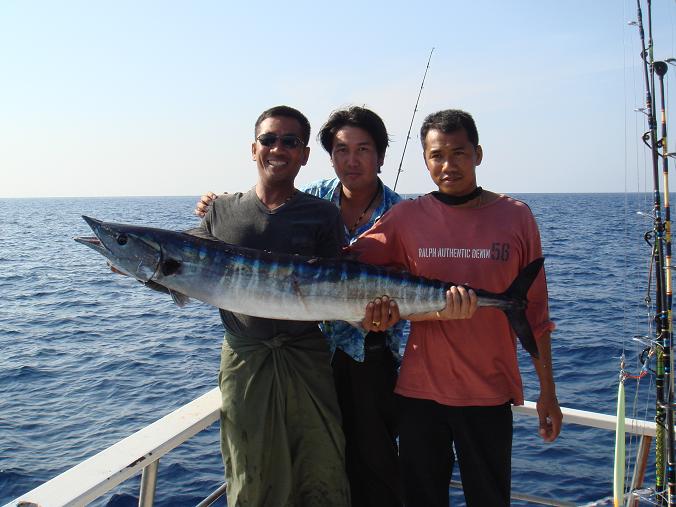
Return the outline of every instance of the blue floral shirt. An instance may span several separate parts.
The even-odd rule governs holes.
[[[339,348],[356,360],[360,362],[364,360],[364,338],[367,332],[344,321],[321,322],[320,327],[329,339],[332,351]],[[351,244],[363,233],[372,227],[375,222],[390,208],[402,199],[399,195],[386,186],[382,184],[383,196],[381,202],[366,223],[359,227],[352,233],[344,226],[346,244]],[[332,202],[340,209],[341,188],[339,178],[315,181],[300,189],[307,193]],[[404,329],[407,325],[408,321],[401,321],[387,331],[390,347],[396,357],[400,358],[400,347]]]

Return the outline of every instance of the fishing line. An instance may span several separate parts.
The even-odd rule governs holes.
[[[636,419],[639,411],[639,396],[641,392],[641,380],[650,374],[649,362],[651,355],[650,341],[634,336],[636,354],[631,354],[636,364],[636,375],[624,369],[624,359],[627,347],[626,339],[628,327],[634,328],[640,320],[637,310],[624,297],[623,316],[622,362],[620,368],[620,384],[618,388],[618,424],[616,432],[613,496],[617,505],[624,504],[624,500],[634,486],[633,479],[628,481],[632,463],[631,457],[637,455],[641,440],[639,436],[631,433],[627,436],[620,423],[620,416],[624,421],[625,413],[625,386],[627,380],[634,381],[629,384],[634,390],[629,412]],[[637,146],[629,139],[628,112],[633,108],[629,100],[634,101],[637,95],[635,66],[628,66],[628,57],[627,30],[625,30],[623,39],[625,51],[624,58],[623,90],[624,94],[624,138],[625,142],[624,157],[625,181],[624,212],[624,237],[628,240],[630,236],[629,227],[629,166],[630,146]],[[624,248],[624,273],[623,284],[624,294],[630,294],[628,285],[635,286],[629,280],[635,280],[635,276],[629,276],[629,250]],[[640,171],[638,161],[638,149],[636,149],[635,180],[631,186],[636,188],[637,196],[640,189]],[[633,120],[635,135],[630,139],[636,139],[638,135],[638,118],[634,115]],[[627,242],[633,244],[638,251],[633,253],[640,255],[640,243]],[[632,99],[628,99],[629,80],[633,91]],[[651,401],[648,399],[643,409],[646,414]],[[651,377],[649,385],[653,384]],[[631,70],[631,77],[627,74]],[[631,326],[628,322],[635,323]]]
[[[403,172],[402,167],[404,158],[408,143],[415,116],[424,85],[424,84],[431,60],[432,55],[435,48],[433,47],[430,52],[428,60],[414,108],[411,120],[408,131],[406,136],[405,143],[399,165],[394,185],[392,189],[396,191],[399,175]]]
[[[636,146],[631,140],[637,139],[638,133],[638,117],[635,113],[629,117],[629,111],[634,110],[637,95],[636,66],[629,63],[634,60],[637,51],[635,47],[635,39],[629,30],[623,30],[624,63],[623,82],[624,112],[624,177],[625,182],[624,189],[624,237],[628,244],[636,244],[630,240],[629,208],[630,209],[629,194],[634,187],[637,196],[640,192],[640,172],[638,154],[638,149],[633,150],[637,160],[634,165],[635,175],[631,184],[629,158],[630,160],[630,146]],[[626,337],[629,328],[637,324],[639,316],[629,304],[627,299],[624,299],[623,310],[623,325],[622,354],[626,353],[627,349]],[[629,294],[634,285],[628,283],[635,278],[630,271],[629,253],[633,250],[623,249],[624,270],[625,275],[622,282],[624,293]],[[627,2],[623,2],[623,19],[627,19]],[[634,135],[630,137],[629,121],[633,122]],[[630,333],[636,334],[637,329],[631,329]],[[638,349],[632,356],[638,358]],[[637,245],[638,252],[632,252],[635,256],[641,249]],[[636,366],[640,369],[639,362]],[[630,97],[629,91],[633,92]]]

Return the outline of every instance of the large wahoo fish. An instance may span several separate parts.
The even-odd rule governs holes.
[[[357,322],[362,320],[367,303],[385,294],[397,302],[402,318],[417,313],[440,310],[445,307],[445,292],[454,282],[427,279],[410,274],[348,260],[313,258],[299,255],[279,254],[235,246],[215,240],[202,239],[185,233],[125,224],[108,223],[82,216],[97,236],[74,238],[108,258],[115,268],[143,282],[153,282],[166,288],[178,304],[183,304],[191,297],[226,310],[264,318],[309,321],[338,320]],[[535,340],[525,314],[527,292],[542,267],[544,259],[540,258],[527,265],[504,293],[497,294],[475,288],[479,306],[497,307],[504,312],[525,349],[534,357],[538,356]]]

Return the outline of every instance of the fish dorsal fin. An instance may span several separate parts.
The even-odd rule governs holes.
[[[173,290],[169,290],[169,292],[173,300],[176,304],[178,306],[182,308],[190,301],[189,297],[179,292]]]

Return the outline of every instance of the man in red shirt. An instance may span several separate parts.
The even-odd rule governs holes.
[[[512,421],[511,404],[523,404],[523,393],[517,358],[515,336],[505,316],[498,309],[481,307],[472,318],[465,320],[445,320],[444,313],[434,312],[406,317],[413,322],[396,390],[401,403],[400,454],[406,506],[448,506],[448,486],[456,453],[468,506],[507,506],[510,500]],[[510,197],[483,190],[476,183],[476,169],[483,156],[474,119],[465,111],[445,110],[428,116],[420,129],[425,162],[438,191],[396,205],[350,248],[362,262],[396,267],[430,278],[451,280],[498,293],[504,291],[523,268],[542,255],[538,227],[527,205]],[[539,358],[532,358],[541,385],[537,407],[540,420],[540,434],[545,441],[553,441],[559,435],[562,417],[557,399],[551,364],[550,332],[555,328],[549,318],[545,275],[542,270],[529,290],[527,316],[536,340]]]

